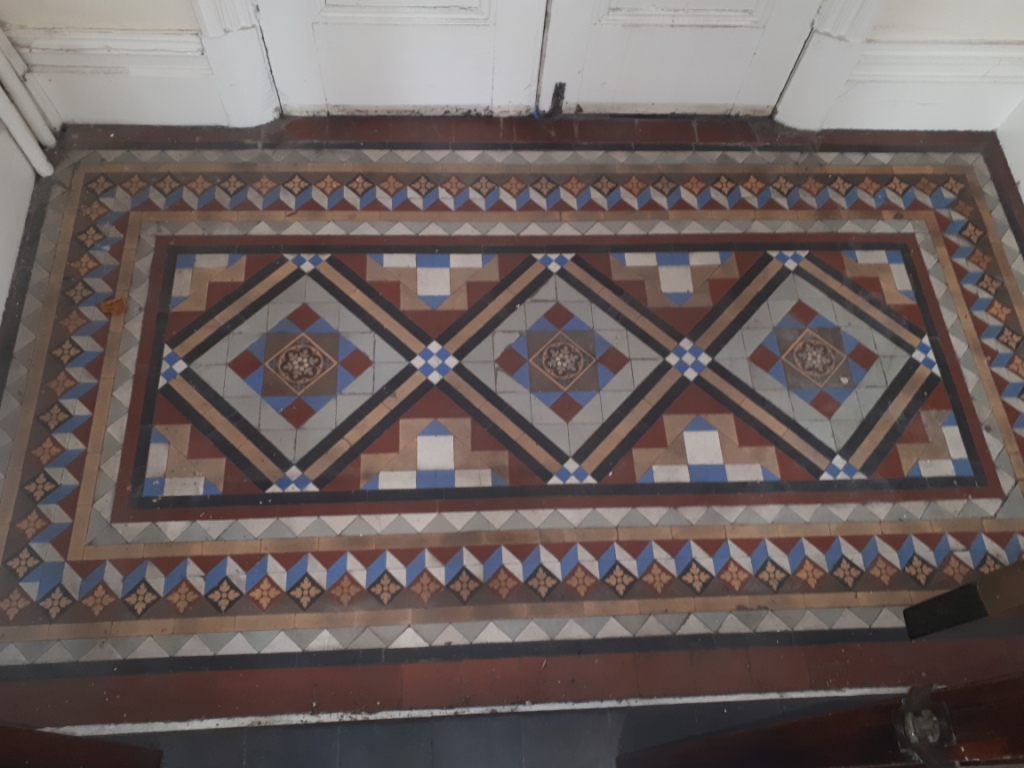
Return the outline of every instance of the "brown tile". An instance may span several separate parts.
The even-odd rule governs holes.
[[[278,124],[276,132],[279,136],[279,140],[284,143],[322,143],[326,138],[328,121],[319,117],[292,117]]]
[[[448,118],[392,117],[390,121],[390,141],[392,145],[430,146],[431,147],[450,146],[452,139],[452,120]]]
[[[745,649],[715,649],[692,652],[692,664],[696,694],[701,695],[743,692],[752,690],[749,662]]]
[[[514,139],[515,135],[514,126],[506,118],[484,117],[470,117],[458,117],[452,120],[452,140],[455,145],[475,145],[510,144]]]
[[[696,141],[696,133],[693,121],[689,119],[638,118],[636,122],[636,133],[635,144],[638,150],[653,146],[686,146],[693,145]]]
[[[923,654],[918,646],[907,641],[894,643],[865,643],[860,646],[859,661],[855,670],[855,686],[882,686],[905,685],[918,683],[927,678],[927,669],[933,661],[928,654]]]
[[[633,697],[637,695],[635,672],[632,654],[602,654],[596,655],[536,657],[527,657],[520,660],[520,676],[521,692],[524,700],[537,702],[606,700]]]
[[[804,651],[811,687],[823,690],[844,688],[856,685],[857,672],[861,664],[860,647],[852,644],[831,644],[827,645],[806,647]]]
[[[336,143],[386,145],[390,139],[390,120],[386,117],[351,117],[334,116],[320,119],[325,120],[323,137],[324,141],[330,144]]]
[[[749,121],[744,119],[729,119],[701,118],[694,121],[695,132],[697,141],[704,144],[739,146],[754,146],[757,142],[757,135]]]
[[[750,668],[750,676],[754,691],[766,691],[804,690],[810,687],[810,681],[804,655],[800,647],[788,646],[751,647],[747,651]]]
[[[636,139],[636,121],[632,119],[603,119],[580,119],[576,121],[576,136],[575,141],[577,145],[632,147]]]
[[[350,712],[357,711],[377,711],[400,708],[402,704],[402,666],[391,664],[371,664],[358,666],[322,668],[318,677],[318,708],[322,711]]]
[[[638,692],[641,697],[681,696],[693,694],[696,690],[693,671],[691,653],[684,651],[670,651],[668,652],[641,652],[634,655]]]
[[[571,145],[575,140],[575,123],[571,119],[563,118],[529,118],[525,117],[513,119],[514,136],[516,144]]]
[[[463,703],[461,675],[461,665],[457,662],[422,662],[402,664],[402,707],[408,709],[445,708],[458,706]]]
[[[468,660],[461,662],[462,697],[467,706],[511,704],[521,702],[520,683],[520,664],[518,658],[500,658]]]

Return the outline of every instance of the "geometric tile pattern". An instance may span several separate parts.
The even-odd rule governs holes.
[[[33,286],[50,315],[26,314],[22,357],[2,406],[21,423],[5,493],[0,611],[8,662],[52,661],[100,624],[142,638],[160,621],[188,619],[252,651],[349,646],[319,624],[306,640],[280,631],[298,614],[332,613],[329,624],[383,623],[416,607],[443,608],[447,617],[530,616],[530,605],[588,603],[558,626],[450,623],[449,641],[528,640],[645,631],[620,617],[622,600],[652,615],[677,601],[755,599],[770,608],[744,626],[872,624],[856,602],[951,586],[1020,559],[1021,533],[1012,516],[1024,426],[1019,292],[1008,259],[1019,258],[981,164],[943,168],[943,159],[855,158],[839,172],[809,156],[767,157],[728,170],[638,155],[634,172],[581,172],[595,157],[533,158],[540,167],[485,154],[469,172],[451,152],[452,168],[381,173],[366,155],[352,173],[262,167],[189,170],[158,154],[153,163],[83,170],[69,195],[67,239],[43,242]],[[934,519],[923,524],[862,522],[881,498]],[[836,617],[784,617],[787,600],[821,593]],[[483,230],[445,217],[484,212],[510,217]],[[820,221],[805,235],[792,227],[821,213],[843,220],[840,237]],[[225,649],[209,633],[180,641],[203,653]],[[781,526],[779,535],[743,535],[743,524],[768,521]],[[280,614],[273,644],[246,632]],[[375,635],[385,647],[413,641],[398,628]],[[800,530],[812,518],[839,526],[822,537]],[[922,240],[914,221],[882,222],[908,211],[932,228]],[[585,527],[652,528],[650,536],[607,530],[575,535]],[[409,210],[409,221],[375,224],[378,213]],[[737,524],[726,536],[699,525],[712,519]],[[417,628],[420,643],[433,644],[448,630]],[[692,225],[670,228],[664,213],[693,215]],[[331,515],[348,515],[344,540],[327,523]],[[128,300],[127,317],[108,310],[114,297]],[[978,520],[950,520],[952,508],[971,510]],[[216,240],[247,217],[243,236]],[[301,207],[309,226],[284,218]],[[553,409],[567,395],[580,410]],[[50,266],[62,276],[46,294]],[[772,492],[775,512],[757,503]],[[547,226],[538,211],[564,219]]]
[[[373,364],[371,360],[313,310],[304,304],[229,362],[229,367],[236,373],[276,411],[284,416],[294,426],[299,427],[346,389]]]
[[[599,394],[628,361],[627,357],[564,306],[556,303],[496,358],[496,364],[567,423]]]
[[[877,360],[878,355],[862,344],[850,334],[819,314],[799,300],[753,352],[750,359],[790,391],[805,400],[827,417],[831,417],[854,391]]]
[[[222,280],[227,295],[199,312],[161,312],[159,300],[178,273],[156,267],[142,330],[142,351],[130,408],[141,414],[141,429],[128,428],[123,475],[139,476],[129,461],[138,454],[133,442],[168,423],[197,426],[209,444],[206,457],[226,463],[217,508],[248,504],[265,493],[294,492],[343,513],[356,504],[389,503],[400,489],[408,500],[445,501],[447,488],[458,487],[479,505],[502,504],[525,488],[550,486],[551,498],[536,494],[534,505],[579,495],[571,485],[601,485],[609,495],[628,495],[642,477],[659,493],[674,493],[681,485],[728,495],[730,484],[775,483],[765,491],[799,489],[804,494],[828,492],[813,481],[886,481],[888,489],[923,498],[941,498],[943,477],[912,478],[893,456],[907,425],[922,413],[964,402],[955,421],[965,445],[975,446],[971,471],[953,474],[955,495],[969,485],[977,497],[1000,495],[986,446],[971,434],[973,406],[957,376],[941,376],[948,351],[917,360],[921,345],[948,347],[943,326],[930,314],[923,297],[896,310],[846,277],[848,257],[827,244],[801,251],[772,251],[770,239],[730,251],[733,278],[719,278],[725,294],[715,305],[694,310],[689,335],[671,314],[641,306],[610,280],[614,257],[599,250],[573,254],[555,271],[531,254],[508,251],[495,255],[500,271],[489,291],[447,325],[425,329],[360,278],[381,255],[350,248],[321,252],[314,261],[288,251],[230,262],[246,265],[235,281]],[[753,332],[750,320],[762,306],[778,309],[780,292],[794,280],[812,293],[842,303],[861,335],[879,335],[890,344],[893,364],[843,441],[826,442],[714,358],[732,340]],[[788,391],[830,419],[857,388],[878,356],[800,300],[791,306],[751,357]],[[413,462],[407,424],[425,417],[424,397],[435,411],[474,423],[478,434],[457,453],[446,450],[444,466],[421,451]],[[138,506],[139,490],[128,485],[115,493],[113,519],[155,518],[162,500],[150,495]],[[190,370],[226,341],[228,358],[222,386]],[[346,415],[337,411],[337,399],[368,371],[374,380],[360,407]],[[298,431],[308,424],[324,427],[302,449],[280,450],[289,433],[276,428],[274,413]],[[528,412],[502,400],[490,384],[500,372],[513,381],[530,403]],[[238,410],[228,385],[233,375],[260,398],[258,414]],[[384,370],[346,336],[393,350],[400,362]],[[164,350],[164,372],[154,386],[145,362]],[[292,290],[318,299],[316,311],[306,301],[294,308],[279,299]],[[261,312],[268,328],[238,352],[254,319]],[[339,329],[321,316],[344,309],[357,321]],[[466,479],[494,463],[508,469],[471,486]],[[496,353],[492,361],[477,354],[473,370],[459,362],[481,346]],[[909,251],[900,265],[912,274],[923,268]],[[395,467],[367,470],[382,455],[394,456]],[[633,355],[655,356],[641,376]],[[520,308],[525,328],[512,336],[511,324]],[[202,492],[190,498],[192,515],[202,510]],[[184,496],[175,495],[172,514],[181,517]],[[610,388],[621,375],[631,377],[613,396]],[[557,297],[553,302],[537,298],[546,289]],[[854,485],[866,500],[873,490]]]

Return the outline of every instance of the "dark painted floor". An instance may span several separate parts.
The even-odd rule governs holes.
[[[618,754],[678,739],[758,726],[852,706],[868,700],[843,699],[830,701],[807,700],[659,707],[442,718],[322,725],[153,734],[119,737],[117,741],[164,749],[164,768],[304,768],[316,766],[438,768],[613,768]]]

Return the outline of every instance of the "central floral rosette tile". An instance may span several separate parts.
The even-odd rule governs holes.
[[[794,344],[784,359],[803,374],[820,381],[826,380],[846,358],[845,356],[812,331],[808,331]]]
[[[581,379],[594,362],[593,357],[574,342],[563,334],[559,334],[531,359],[531,364],[538,370],[553,380],[564,389],[568,389]]]
[[[323,374],[334,368],[336,362],[303,333],[275,357],[264,364],[282,379],[297,393],[302,393]]]

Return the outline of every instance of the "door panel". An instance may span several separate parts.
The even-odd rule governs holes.
[[[533,108],[541,53],[545,0],[260,0],[259,7],[269,58],[285,111],[291,113],[332,112],[415,112],[440,113],[450,109],[489,109],[499,113],[521,113]]]
[[[566,110],[579,106],[586,112],[679,113],[731,113],[765,114],[771,112],[802,49],[821,0],[553,0],[540,95],[540,106],[547,105],[556,82],[566,82]]]

